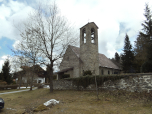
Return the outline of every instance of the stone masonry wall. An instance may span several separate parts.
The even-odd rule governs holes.
[[[104,88],[110,90],[120,89],[133,92],[137,91],[138,92],[147,91],[148,93],[151,89],[152,91],[152,75],[145,75],[143,76],[138,76],[136,77],[132,76],[131,75],[129,79],[124,79],[118,80],[114,82],[110,81],[110,80],[104,83],[102,87],[99,88]]]
[[[147,91],[148,93],[151,89],[152,91],[152,75],[145,75],[143,76],[131,76],[127,79],[128,78],[121,79],[113,82],[109,80],[109,81],[106,82],[101,86],[98,88],[100,89],[104,88],[105,89],[113,91],[114,90],[124,90],[133,92],[137,91],[138,92]],[[72,84],[72,81],[62,80],[57,80],[53,81],[53,88],[56,89],[64,90],[67,89],[73,89],[73,90],[77,89],[75,85]],[[95,90],[95,85],[90,85],[85,89],[88,90]],[[81,89],[83,89],[82,87]]]
[[[60,65],[60,70],[66,69],[67,68],[74,67],[74,68],[70,76],[71,78],[76,77],[80,76],[79,75],[79,59],[78,58],[74,53],[70,47],[69,46],[65,53],[62,61]]]
[[[58,90],[64,90],[73,89],[72,81],[68,81],[63,79],[61,80],[53,80],[53,89]]]
[[[99,75],[99,63],[98,48],[98,30],[97,26],[93,23],[89,23],[87,24],[81,28],[80,29],[80,57],[83,62],[81,70],[81,74],[84,72],[82,71],[91,70],[93,74],[98,75]],[[91,42],[91,29],[95,30],[94,31],[94,43]],[[84,36],[84,32],[83,32],[85,29],[86,36]],[[86,39],[86,42],[84,42],[84,39]]]

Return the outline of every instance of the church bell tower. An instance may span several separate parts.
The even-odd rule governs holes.
[[[93,22],[91,22],[87,24],[80,28],[80,58],[82,61],[81,70],[81,74],[83,74],[83,72],[89,70],[91,71],[93,75],[99,75],[99,63],[98,46],[98,29],[97,25]]]

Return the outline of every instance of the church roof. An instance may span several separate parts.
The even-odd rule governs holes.
[[[116,65],[103,54],[100,54],[99,52],[99,66],[104,67],[116,69],[118,69],[120,68]]]
[[[88,25],[89,24],[94,24],[98,29],[98,26],[93,22],[88,22],[87,24],[80,28],[80,29]]]
[[[107,68],[118,69],[120,68],[116,65],[103,54],[100,54],[99,52],[99,66]],[[71,46],[70,44],[70,46],[73,51],[77,56],[78,57],[80,58],[80,48],[79,47]]]
[[[77,56],[78,58],[80,55],[80,48],[73,46],[70,45],[70,46],[72,50]]]

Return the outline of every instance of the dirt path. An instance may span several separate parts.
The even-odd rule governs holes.
[[[31,89],[27,89],[25,90],[21,90],[9,92],[0,93],[0,95],[4,94],[17,93],[18,92],[29,91]],[[31,90],[33,90],[37,89],[37,87],[35,87]]]

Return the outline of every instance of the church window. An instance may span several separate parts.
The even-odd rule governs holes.
[[[91,43],[95,43],[95,32],[94,28],[91,28]]]
[[[110,71],[108,69],[108,74],[110,74]]]
[[[85,27],[82,31],[82,39],[83,43],[86,43],[86,31]]]
[[[103,68],[101,71],[102,76],[104,73]]]

